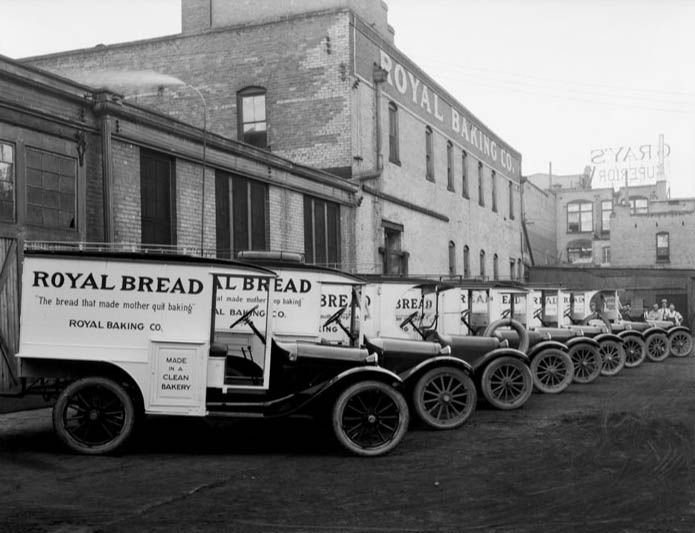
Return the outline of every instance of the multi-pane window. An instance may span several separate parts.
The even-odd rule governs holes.
[[[485,206],[484,193],[483,169],[483,163],[479,161],[478,166],[478,194],[479,206]]]
[[[522,259],[518,257],[517,262],[517,277],[519,280],[523,280],[524,273]]]
[[[453,144],[449,141],[447,144],[447,189],[454,192],[454,177]]]
[[[463,275],[465,279],[470,278],[470,250],[468,245],[465,245],[463,251]]]
[[[239,251],[252,250],[266,250],[268,246],[267,200],[268,196],[268,188],[265,183],[218,171],[216,175],[216,185],[215,189],[216,203],[216,218],[217,252],[220,257],[234,257]]]
[[[339,204],[311,197],[304,196],[304,212],[305,258],[308,263],[338,268],[340,264],[340,208]]]
[[[467,154],[464,150],[462,153],[462,195],[467,198],[469,198],[469,186],[468,182],[467,161]]]
[[[402,225],[383,221],[384,227],[384,247],[379,249],[383,259],[383,273],[389,275],[408,275],[408,262],[409,254],[401,249],[401,245],[403,229]]]
[[[498,280],[499,278],[499,259],[497,254],[493,254],[493,276],[494,280]]]
[[[433,132],[430,127],[426,127],[425,136],[426,169],[426,178],[431,181],[434,181],[434,166],[433,143]]]
[[[591,202],[581,201],[572,202],[567,205],[567,233],[589,232],[592,231],[593,223],[593,206]]]
[[[610,246],[606,246],[602,247],[602,264],[609,264],[610,262]]]
[[[670,262],[670,253],[669,232],[660,232],[656,234],[656,262]]]
[[[456,249],[454,241],[449,241],[448,247],[449,257],[449,275],[456,275]]]
[[[388,109],[389,123],[389,161],[400,165],[399,152],[399,138],[398,107],[393,103],[389,103]]]
[[[492,204],[492,210],[497,213],[497,178],[495,170],[491,170],[491,174]]]
[[[26,168],[27,184],[26,223],[54,228],[76,228],[77,166],[76,159],[28,147],[26,151]]]
[[[485,263],[486,263],[485,256],[485,251],[481,249],[480,254],[480,267],[479,269],[481,278],[484,278],[486,274]]]
[[[613,208],[613,204],[612,200],[603,200],[601,203],[601,231],[604,233],[609,233],[610,229],[610,219],[612,212]]]
[[[164,154],[148,150],[142,149],[140,156],[140,189],[141,211],[141,242],[145,244],[171,245],[176,243],[176,197],[174,169],[173,159]]]
[[[632,197],[629,199],[630,209],[630,215],[641,214],[648,214],[648,199],[644,197]]]
[[[267,148],[266,93],[265,89],[258,87],[253,87],[242,90],[238,94],[238,135],[239,139],[246,143],[262,148]]]
[[[592,246],[591,242],[585,241],[580,241],[582,242],[570,243],[567,248],[567,255],[569,263],[582,262],[590,262],[592,258]]]
[[[514,209],[514,185],[513,181],[510,180],[508,183],[509,215],[510,220],[514,220],[515,216]]]
[[[15,163],[14,146],[8,143],[0,142],[0,221],[14,222],[16,216],[15,171]]]

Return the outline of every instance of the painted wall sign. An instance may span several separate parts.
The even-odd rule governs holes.
[[[356,51],[355,69],[357,74],[370,81],[372,80],[373,65],[377,64],[387,72],[387,80],[383,87],[385,92],[399,104],[406,107],[432,126],[440,129],[476,157],[510,177],[520,177],[521,156],[509,146],[483,126],[481,122],[463,107],[452,101],[439,89],[432,85],[418,68],[403,56],[392,49],[378,45],[359,31],[355,31]]]
[[[663,174],[661,173],[660,164],[661,150],[659,145],[643,144],[642,145],[596,148],[590,152],[592,188],[612,188],[616,189],[626,186],[635,186],[652,184],[661,179],[667,179],[670,169],[671,146],[667,144],[663,144]]]

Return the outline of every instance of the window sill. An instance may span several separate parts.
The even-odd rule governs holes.
[[[389,159],[389,163],[393,164],[400,167],[401,165],[401,161],[399,160],[395,160]]]
[[[454,192],[456,192],[454,188],[450,187],[447,187],[447,190],[450,192],[456,193]]]

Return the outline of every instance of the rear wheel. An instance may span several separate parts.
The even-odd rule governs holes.
[[[574,375],[573,362],[569,355],[561,350],[552,348],[543,351],[539,353],[532,359],[530,367],[533,377],[534,384],[537,390],[544,393],[551,394],[556,394],[565,390],[571,383]]]
[[[580,384],[588,384],[594,381],[600,376],[602,367],[602,361],[601,356],[598,350],[595,346],[585,343],[577,343],[569,348],[569,354],[573,364],[574,371],[573,382]]]
[[[604,340],[599,342],[600,345],[599,350],[602,360],[602,365],[601,374],[605,376],[615,376],[624,368],[626,359],[625,352],[620,342],[612,340]]]
[[[398,445],[406,433],[409,421],[409,416],[407,404],[401,393],[389,385],[376,381],[361,381],[350,386],[340,393],[334,405],[332,415],[332,425],[334,433],[342,446],[351,453],[361,456],[378,456],[389,452]]]
[[[493,407],[502,410],[509,410],[521,408],[531,396],[533,389],[533,378],[529,367],[521,360],[508,356],[502,356],[489,363],[483,373],[481,380],[481,386],[484,397]]]
[[[646,354],[648,359],[653,362],[660,362],[666,359],[669,354],[669,341],[667,335],[664,333],[652,333],[646,340]]]
[[[475,408],[477,400],[477,394],[474,383],[464,371],[453,367],[438,367],[430,370],[419,378],[413,390],[413,406],[419,418],[428,426],[435,429],[451,429],[459,427],[470,417]]]
[[[626,367],[631,368],[637,367],[643,363],[646,357],[646,345],[643,339],[634,335],[623,337],[623,345],[626,357],[625,364]]]
[[[135,409],[131,397],[121,385],[110,379],[99,377],[86,377],[72,383],[61,392],[53,409],[53,424],[57,435],[68,448],[79,453],[94,455],[111,453],[123,446],[132,433],[135,420]]]
[[[675,357],[685,357],[691,354],[693,346],[693,341],[692,336],[688,331],[680,330],[669,335],[669,345],[670,353]]]

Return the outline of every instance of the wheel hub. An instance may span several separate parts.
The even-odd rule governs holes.
[[[441,396],[441,398],[442,402],[447,403],[447,404],[451,402],[451,398],[450,394],[446,393]]]
[[[367,417],[367,421],[369,424],[373,424],[376,423],[377,417],[373,414],[369,414]]]
[[[98,410],[94,409],[91,409],[88,414],[88,417],[90,421],[95,421],[99,419],[100,418],[100,414]]]

